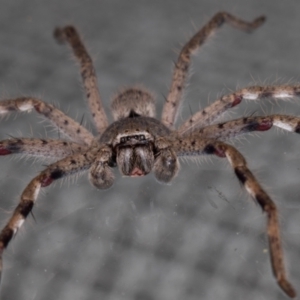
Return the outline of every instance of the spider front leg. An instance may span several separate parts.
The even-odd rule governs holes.
[[[103,133],[108,125],[108,121],[102,103],[99,92],[97,81],[96,73],[93,64],[92,60],[84,46],[76,29],[72,26],[67,26],[63,28],[56,28],[54,32],[54,36],[58,42],[68,42],[72,49],[75,56],[80,64],[81,74],[88,102],[89,107],[92,114],[93,119],[99,134]]]
[[[173,72],[171,87],[162,112],[162,123],[168,127],[173,128],[179,106],[182,100],[182,94],[184,89],[192,54],[201,46],[202,46],[209,37],[220,27],[225,23],[226,23],[238,29],[249,32],[257,28],[263,24],[265,20],[264,16],[259,17],[251,22],[244,21],[226,12],[219,12],[198,32],[191,38],[181,51]]]
[[[269,243],[271,257],[271,261],[273,272],[278,284],[287,295],[292,298],[296,297],[296,293],[295,290],[287,278],[284,262],[281,242],[280,231],[277,208],[274,202],[262,188],[250,170],[249,170],[245,159],[239,151],[232,146],[216,140],[203,139],[197,134],[191,134],[190,136],[184,137],[178,137],[173,140],[173,149],[178,156],[199,155],[215,155],[219,157],[226,157],[233,169],[238,179],[242,183],[249,194],[255,199],[267,216],[267,232]]]
[[[90,168],[90,167],[94,160],[98,150],[97,148],[91,148],[83,153],[75,154],[67,157],[55,163],[51,164],[48,168],[43,171],[31,181],[22,193],[20,201],[6,225],[2,230],[0,234],[0,278],[1,276],[3,267],[2,264],[2,257],[4,249],[6,248],[11,240],[18,230],[23,224],[26,218],[31,211],[36,201],[40,191],[40,189],[49,186],[54,181],[63,177],[71,175]]]

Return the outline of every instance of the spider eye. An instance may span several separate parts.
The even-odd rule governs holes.
[[[139,135],[132,135],[124,136],[120,138],[120,143],[126,143],[126,141],[136,140],[137,141],[142,141],[146,140],[145,135],[141,134]]]

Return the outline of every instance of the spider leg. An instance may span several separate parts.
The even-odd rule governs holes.
[[[193,131],[194,129],[206,126],[217,120],[217,119],[229,109],[241,103],[242,100],[253,100],[258,101],[267,98],[271,98],[280,99],[287,100],[285,99],[296,97],[300,95],[300,85],[282,85],[280,86],[252,86],[241,89],[235,92],[221,97],[210,105],[202,110],[196,113],[187,120],[179,127],[178,131],[180,134],[184,134]]]
[[[87,151],[82,153],[78,153],[67,157],[57,162],[50,165],[30,182],[22,193],[20,201],[6,225],[2,230],[0,234],[0,277],[2,272],[2,253],[18,230],[23,224],[27,216],[31,212],[39,194],[41,188],[49,186],[54,181],[63,177],[71,175],[90,168],[91,164],[92,164],[97,153],[97,148],[91,148]]]
[[[61,111],[53,106],[38,99],[29,97],[24,97],[20,98],[4,100],[0,101],[0,115],[7,114],[14,111],[25,112],[29,112],[35,109],[38,113],[42,115],[49,120],[57,127],[74,141],[78,143],[83,144],[90,145],[94,137],[89,131],[74,120],[66,115]]]
[[[60,140],[46,139],[24,138],[13,138],[9,139],[0,141],[0,156],[4,155],[17,154],[23,154],[36,157],[49,157],[56,158],[60,159],[72,154],[82,152],[87,150],[87,147],[79,144],[67,141]]]
[[[176,119],[176,115],[182,100],[182,94],[184,89],[192,54],[201,46],[205,43],[208,38],[220,27],[225,23],[226,23],[238,29],[245,31],[251,31],[257,28],[263,24],[265,20],[264,15],[251,22],[246,22],[226,12],[219,12],[199,31],[187,42],[180,53],[174,69],[170,90],[163,109],[161,122],[169,128],[173,128]]]
[[[92,60],[83,44],[77,31],[73,26],[67,26],[63,28],[56,28],[54,32],[54,36],[58,42],[68,42],[74,54],[80,65],[81,73],[82,78],[84,86],[89,107],[92,114],[93,119],[99,134],[104,132],[108,125],[108,121],[102,103],[99,92],[96,75]]]
[[[249,194],[255,199],[267,216],[267,231],[271,257],[271,261],[273,272],[278,284],[287,295],[292,298],[296,297],[296,293],[293,287],[287,278],[283,257],[283,251],[281,241],[277,208],[275,204],[272,200],[260,185],[248,167],[245,159],[239,151],[232,146],[219,141],[200,138],[198,134],[193,134],[184,138],[179,137],[173,141],[174,149],[178,156],[193,155],[207,155],[212,154],[221,157],[226,157],[233,169],[238,179],[242,183]]]
[[[266,131],[275,126],[288,131],[293,132],[300,133],[300,118],[288,115],[280,115],[276,115],[264,116],[254,116],[241,118],[234,120],[209,126],[193,131],[193,133],[199,133],[204,138],[210,138],[214,139],[223,140],[230,138],[235,138],[236,136],[254,131]]]
[[[111,148],[105,145],[100,147],[99,147],[97,155],[96,154],[95,159],[90,168],[89,173],[89,179],[90,181],[96,188],[101,189],[107,189],[112,186],[112,185],[114,181],[114,175],[111,169],[110,164],[112,160],[113,153]]]

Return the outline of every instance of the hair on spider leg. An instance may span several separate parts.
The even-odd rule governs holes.
[[[48,153],[44,141],[35,140],[23,152],[35,156],[42,151],[45,156],[59,156],[57,161],[49,165],[32,179],[21,194],[20,201],[6,225],[0,233],[0,258],[2,262],[2,254],[29,214],[38,199],[40,191],[61,179],[73,180],[80,174],[88,171],[90,181],[93,186],[103,190],[109,188],[114,182],[115,177],[112,169],[117,166],[121,175],[129,177],[145,176],[152,171],[159,182],[169,183],[177,174],[179,167],[178,160],[183,156],[185,161],[190,155],[192,162],[199,161],[198,157],[217,157],[220,162],[226,163],[248,194],[264,211],[267,221],[266,235],[268,236],[272,270],[278,285],[289,297],[294,298],[297,294],[288,280],[283,258],[283,250],[281,244],[279,219],[276,205],[260,184],[259,180],[253,175],[244,157],[237,148],[223,141],[232,137],[258,131],[268,131],[273,125],[291,132],[300,133],[300,118],[286,115],[275,115],[260,117],[246,117],[221,123],[216,123],[224,114],[245,100],[260,102],[268,98],[283,100],[300,96],[300,85],[258,86],[259,85],[245,87],[220,97],[203,109],[194,114],[178,127],[175,126],[184,97],[190,72],[192,56],[220,26],[226,23],[234,28],[247,32],[256,29],[263,24],[265,18],[261,16],[249,22],[238,18],[226,12],[219,12],[212,17],[182,48],[175,63],[169,92],[163,107],[161,119],[155,118],[155,99],[146,89],[133,87],[121,90],[114,98],[111,109],[114,119],[110,125],[100,97],[95,69],[92,60],[75,27],[67,26],[54,30],[55,37],[69,46],[79,66],[87,101],[97,134],[95,136],[81,123],[69,117],[55,106],[36,98],[24,97],[0,101],[0,113],[27,111],[35,111],[53,123],[56,129],[54,135],[60,139],[62,135],[71,141],[68,148],[65,139],[49,143],[53,146]],[[19,149],[11,149],[11,154],[16,154]],[[1,264],[0,272],[4,269]]]
[[[33,212],[33,209],[32,211],[31,209],[30,214],[33,219],[36,224],[37,222],[37,221]]]
[[[83,125],[84,118],[85,116],[83,112],[82,117],[80,123],[80,125]]]

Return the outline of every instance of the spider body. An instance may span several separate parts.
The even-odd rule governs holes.
[[[169,159],[165,157],[165,164],[155,164],[155,158],[160,155],[161,150],[158,143],[159,139],[164,138],[173,132],[160,121],[154,118],[155,112],[154,100],[150,94],[143,89],[135,88],[131,88],[126,90],[116,97],[112,103],[113,111],[112,113],[116,121],[109,126],[100,137],[99,141],[100,145],[105,144],[110,147],[112,160],[110,166],[116,166],[117,164],[122,175],[134,177],[147,175],[153,169],[157,179],[164,182],[168,182],[175,176],[178,169],[178,162],[175,156]],[[104,184],[105,188],[111,185]],[[120,103],[120,97],[122,100]]]
[[[88,171],[90,181],[96,188],[103,189],[111,187],[114,181],[113,167],[118,167],[122,175],[134,177],[146,175],[152,171],[159,182],[169,183],[176,175],[179,169],[178,157],[196,155],[212,155],[227,159],[237,178],[251,196],[261,207],[267,218],[267,228],[273,273],[280,287],[289,297],[294,298],[296,293],[286,274],[281,243],[279,222],[276,205],[259,183],[248,167],[245,159],[239,151],[225,142],[229,138],[255,131],[265,131],[276,126],[288,131],[299,133],[300,118],[296,116],[282,115],[257,116],[245,117],[221,123],[215,121],[228,110],[238,105],[245,99],[257,101],[269,97],[279,99],[300,96],[300,85],[260,86],[247,87],[221,97],[207,107],[193,115],[176,129],[175,123],[178,110],[183,99],[182,94],[184,89],[192,55],[207,39],[215,31],[224,23],[245,31],[251,31],[262,25],[266,18],[260,17],[251,22],[247,22],[225,12],[219,12],[184,45],[175,64],[170,90],[163,108],[161,120],[156,119],[154,97],[147,91],[142,88],[128,88],[117,94],[112,101],[112,113],[114,121],[110,126],[103,108],[93,64],[75,28],[71,26],[56,29],[54,34],[57,41],[68,43],[79,63],[87,100],[98,134],[95,138],[86,128],[53,106],[37,98],[25,97],[0,101],[0,114],[4,115],[16,111],[22,112],[34,110],[50,121],[70,139],[60,140],[25,138],[13,138],[0,141],[0,155],[8,155],[22,153],[32,156],[56,158],[55,162],[46,167],[41,173],[31,180],[23,192],[19,203],[0,234],[0,272],[2,272],[2,254],[33,208],[41,189],[50,185],[53,181],[83,171]]]

